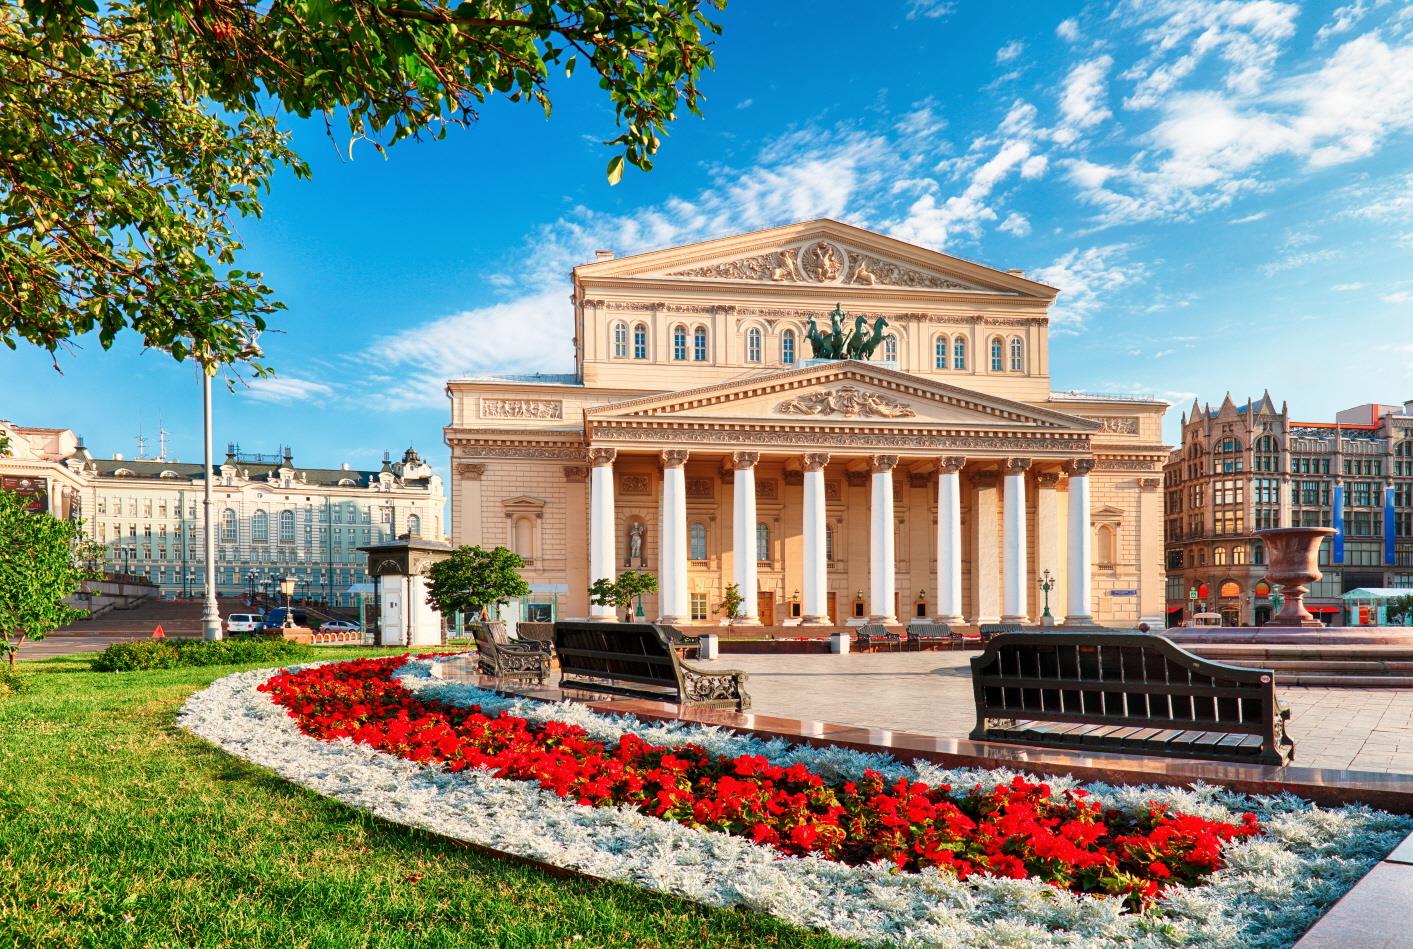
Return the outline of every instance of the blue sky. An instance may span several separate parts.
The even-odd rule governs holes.
[[[1168,435],[1194,396],[1217,403],[1225,392],[1288,399],[1297,418],[1322,419],[1348,404],[1413,399],[1413,6],[1393,0],[1317,3],[1143,0],[1107,4],[914,0],[786,4],[734,1],[725,13],[703,118],[680,118],[649,175],[631,171],[612,189],[603,178],[613,117],[584,72],[554,85],[555,115],[499,102],[484,108],[480,123],[437,142],[399,144],[386,159],[326,138],[322,121],[291,125],[314,181],[278,180],[261,220],[242,222],[246,269],[262,270],[287,307],[263,342],[279,378],[217,396],[215,441],[263,452],[289,442],[301,463],[368,465],[413,443],[445,474],[446,377],[485,371],[571,370],[568,269],[602,247],[626,253],[825,215],[1003,268],[1020,268],[1064,291],[1053,312],[1052,361],[1055,388],[1157,393],[1174,401]],[[139,428],[151,438],[161,422],[179,459],[200,460],[200,406],[194,370],[126,341],[107,353],[87,339],[53,366],[45,352],[0,350],[0,418],[78,430],[97,454],[132,453]]]

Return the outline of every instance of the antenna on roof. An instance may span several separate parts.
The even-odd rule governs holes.
[[[139,431],[135,439],[137,450],[135,458],[138,460],[145,460],[147,457],[147,446],[148,442],[147,438],[143,435],[141,425]]]
[[[171,433],[165,429],[159,416],[158,453],[157,460],[165,462],[168,460],[168,437]]]

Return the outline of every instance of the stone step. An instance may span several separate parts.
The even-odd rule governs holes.
[[[1375,644],[1327,646],[1285,645],[1203,644],[1184,648],[1197,655],[1222,661],[1240,662],[1285,660],[1380,661],[1413,660],[1413,646]]]

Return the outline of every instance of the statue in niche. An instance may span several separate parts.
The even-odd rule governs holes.
[[[641,522],[634,522],[629,530],[628,541],[628,550],[629,554],[626,566],[632,566],[635,561],[641,567],[645,567],[644,549],[646,529]]]

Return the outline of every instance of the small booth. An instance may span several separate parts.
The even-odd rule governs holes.
[[[1341,598],[1344,602],[1347,626],[1413,626],[1413,588],[1358,588],[1342,594]]]
[[[398,540],[357,548],[368,555],[367,573],[373,587],[373,643],[382,646],[415,646],[444,644],[446,639],[443,618],[427,601],[426,571],[431,565],[447,558],[453,549],[449,543],[405,535]]]

